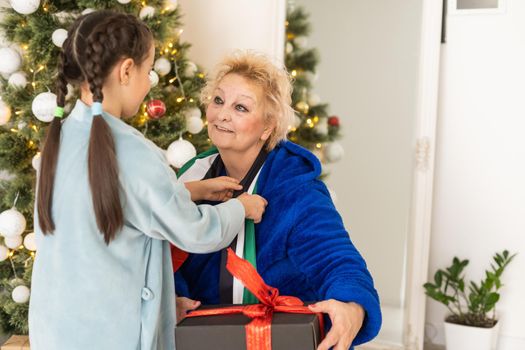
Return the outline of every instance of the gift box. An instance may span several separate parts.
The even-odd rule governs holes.
[[[255,297],[261,303],[257,304],[206,307],[190,312],[182,322],[175,329],[176,346],[177,350],[222,349],[234,350],[238,349],[255,350],[301,350],[316,349],[322,338],[324,329],[323,315],[314,313],[298,298],[291,296],[281,296],[276,288],[266,285],[254,267],[247,261],[239,257],[229,248],[226,266],[227,270],[245,286]]]
[[[242,314],[231,314],[225,315],[202,316],[186,318],[179,323],[175,330],[176,350],[198,350],[221,349],[236,350],[247,349],[246,330],[245,326],[252,322],[251,318]],[[321,339],[319,320],[316,314],[299,314],[278,312],[273,314],[271,322],[271,350],[315,350]],[[213,308],[222,308],[222,306],[204,306],[198,309],[203,310]]]
[[[0,348],[2,350],[30,350],[29,340],[28,336],[12,335]]]

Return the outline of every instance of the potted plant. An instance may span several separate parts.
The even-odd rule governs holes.
[[[485,277],[479,284],[472,281],[467,283],[463,272],[469,261],[454,257],[452,265],[443,270],[439,269],[434,276],[434,283],[424,283],[425,292],[427,296],[445,305],[450,313],[445,320],[446,350],[493,350],[497,343],[497,337],[499,325],[496,315],[496,304],[500,298],[499,290],[503,286],[501,282],[501,276],[507,266],[516,254],[511,255],[506,250],[494,255],[490,270],[485,270]]]

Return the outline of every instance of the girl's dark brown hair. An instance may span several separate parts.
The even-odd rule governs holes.
[[[132,15],[105,10],[95,12],[79,17],[70,28],[58,60],[57,103],[58,107],[64,107],[68,83],[75,85],[87,82],[93,95],[93,102],[103,102],[102,90],[104,82],[115,65],[123,58],[132,58],[138,66],[145,60],[153,42],[152,33],[145,24]],[[101,115],[95,115],[92,121],[88,154],[88,176],[97,224],[107,245],[114,238],[118,230],[122,228],[124,220],[119,193],[118,166],[114,142],[110,127]],[[49,234],[56,230],[52,215],[53,190],[60,144],[61,118],[55,117],[50,126],[42,149],[37,196],[37,205],[39,225],[44,234]]]

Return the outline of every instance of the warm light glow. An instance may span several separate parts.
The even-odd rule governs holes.
[[[312,120],[309,118],[306,120],[307,124],[312,124]]]
[[[297,75],[297,71],[296,70],[292,70],[291,75],[294,77],[298,76]]]
[[[177,78],[178,77],[174,77],[170,79],[169,82],[170,84],[174,82]]]
[[[192,98],[191,97],[189,101],[190,103],[194,102],[194,99]]]
[[[32,125],[31,127],[36,133],[38,130],[38,129],[36,125]]]
[[[316,146],[317,149],[321,149],[322,148],[322,144],[321,143],[317,143]]]
[[[316,124],[319,120],[319,117],[318,116],[314,116],[313,120]]]
[[[184,99],[183,97],[180,97],[176,99],[177,103],[181,103]]]
[[[198,76],[198,77],[202,79],[202,77],[203,79],[205,75],[203,73],[199,73]]]

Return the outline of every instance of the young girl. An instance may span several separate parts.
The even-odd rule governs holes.
[[[266,202],[262,197],[244,195],[216,206],[196,206],[191,199],[223,199],[239,187],[235,180],[223,177],[219,181],[188,184],[191,195],[183,185],[178,184],[161,151],[134,129],[119,119],[135,115],[150,88],[148,76],[154,60],[153,36],[147,27],[133,16],[109,11],[99,11],[80,17],[70,29],[59,59],[57,93],[59,106],[44,145],[35,206],[35,231],[39,248],[34,264],[29,316],[31,350],[61,350],[174,349],[175,308],[173,275],[168,241],[187,251],[204,253],[220,249],[227,245],[240,229],[245,216],[260,221]],[[67,83],[80,85],[81,97],[67,119],[61,122]]]

